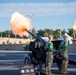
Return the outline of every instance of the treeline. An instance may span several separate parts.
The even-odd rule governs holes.
[[[49,35],[53,35],[55,39],[56,38],[57,38],[61,37],[64,33],[66,33],[72,37],[74,37],[73,33],[73,29],[68,29],[67,32],[64,28],[63,30],[59,29],[54,30],[52,29],[43,29],[45,30],[40,29],[39,31],[38,29],[38,34],[43,37],[45,36],[46,37]]]
[[[53,38],[58,38],[64,34],[65,33],[69,33],[67,34],[71,36],[71,37],[75,36],[73,34],[73,29],[68,29],[67,32],[64,28],[63,30],[59,29],[54,30],[52,29],[42,29],[44,30],[41,29],[36,31],[34,28],[31,32],[35,35],[36,35],[36,32],[39,36],[43,37],[47,37],[49,35],[53,35],[55,37]],[[20,36],[16,35],[13,34],[11,30],[5,30],[7,31],[0,32],[0,37],[5,37],[18,38],[22,38]],[[28,38],[25,36],[23,36],[23,38]]]

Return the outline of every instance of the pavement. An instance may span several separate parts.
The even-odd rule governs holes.
[[[24,57],[26,53],[25,51],[0,51],[0,75],[19,75],[19,68],[24,65]],[[69,65],[68,70],[68,71],[71,73],[66,75],[76,75],[76,65]],[[57,64],[53,64],[54,67],[52,67],[52,72],[56,75],[62,75],[64,74],[60,74],[60,73],[56,65]]]

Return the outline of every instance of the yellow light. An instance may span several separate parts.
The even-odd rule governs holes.
[[[26,71],[27,73],[30,72],[27,68]]]
[[[73,30],[76,30],[76,22],[75,20],[73,27],[72,26]]]

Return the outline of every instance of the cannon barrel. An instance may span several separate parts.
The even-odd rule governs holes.
[[[44,44],[46,43],[41,37],[37,35],[36,37],[33,33],[32,33],[26,29],[27,32],[34,38],[38,41]]]
[[[38,34],[37,36],[45,45],[46,41],[42,39]]]

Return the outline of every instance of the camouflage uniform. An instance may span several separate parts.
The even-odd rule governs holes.
[[[62,62],[61,66],[61,70],[67,71],[65,70],[67,70],[68,62],[68,56],[67,51],[61,51]]]
[[[48,41],[45,46],[45,48],[49,49],[48,50],[46,54],[46,74],[49,75],[47,74],[51,75],[55,75],[50,72],[51,71],[51,67],[53,62],[53,43],[50,41]]]
[[[68,52],[67,54],[68,46],[68,41],[67,40],[63,40],[60,45],[59,47],[59,51],[61,56],[62,63],[61,61],[61,73],[65,73],[67,69],[68,63]]]

